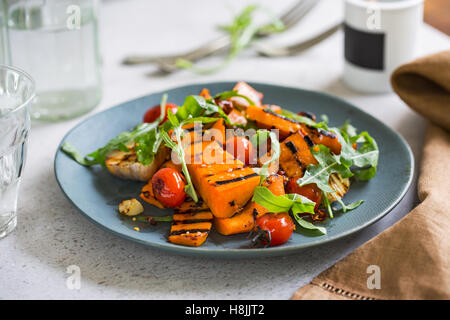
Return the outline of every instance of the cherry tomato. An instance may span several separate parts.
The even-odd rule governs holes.
[[[226,151],[233,155],[237,159],[241,161],[247,165],[256,163],[256,159],[254,150],[253,146],[249,140],[243,137],[236,136],[229,138],[226,142]]]
[[[151,181],[154,195],[157,200],[167,207],[175,207],[181,204],[185,200],[186,194],[184,189],[185,183],[180,173],[176,170],[172,168],[163,168],[156,172],[153,176]]]
[[[156,121],[161,114],[161,107],[162,106],[158,105],[152,107],[148,109],[144,115],[143,120],[143,122],[150,123]],[[170,109],[174,114],[177,112],[178,106],[172,103],[166,103],[165,110],[166,108],[165,117],[162,122],[165,122],[167,119],[167,110]]]
[[[316,184],[308,184],[304,186],[299,186],[297,183],[297,179],[298,181],[299,177],[294,177],[289,179],[286,189],[288,193],[295,193],[304,196],[310,200],[316,202],[315,209],[315,211],[317,211],[319,206],[320,206],[322,199],[322,193],[320,189],[318,188]]]
[[[281,245],[289,240],[295,228],[295,226],[289,214],[285,213],[269,213],[259,217],[256,221],[256,225],[261,229],[270,233],[270,241],[269,245],[274,246]],[[267,244],[268,241],[262,240],[262,244]]]

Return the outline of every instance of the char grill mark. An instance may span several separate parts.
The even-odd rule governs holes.
[[[170,232],[170,236],[186,234],[190,234],[201,233],[209,233],[210,230],[208,229],[181,229],[183,230],[178,230]]]
[[[173,225],[178,225],[183,224],[187,225],[188,224],[198,223],[211,222],[211,219],[190,219],[188,220],[175,220],[173,221]]]
[[[314,121],[316,121],[316,116],[313,114],[309,112],[303,111],[298,113],[300,114],[299,115],[306,117]]]
[[[295,120],[284,116],[274,112],[272,110],[268,109],[264,109],[263,112],[267,113],[271,113],[270,114],[275,116],[281,119],[288,121],[292,123],[299,123],[299,122]]]
[[[292,141],[287,141],[289,142],[286,142],[286,145],[289,149],[294,155],[296,154],[298,150],[294,144],[295,143],[290,142]]]
[[[252,177],[258,176],[258,174],[257,173],[253,173],[242,177],[237,177],[232,179],[219,181],[215,181],[214,184],[217,185],[223,185],[236,182],[242,181],[248,179]]]
[[[196,208],[198,209],[192,208],[194,209],[190,209],[183,211],[175,211],[175,214],[191,214],[193,215],[204,212],[208,212],[211,210],[202,208]]]
[[[304,138],[305,141],[308,145],[310,147],[314,146],[314,144],[310,137],[307,135],[305,135]]]

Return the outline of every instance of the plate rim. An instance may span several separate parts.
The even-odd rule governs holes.
[[[85,217],[95,225],[108,232],[127,240],[160,250],[183,255],[194,256],[207,256],[211,258],[235,258],[239,259],[246,258],[288,255],[309,248],[329,243],[348,236],[364,229],[383,218],[399,204],[410,188],[415,174],[415,160],[411,148],[403,136],[372,115],[361,109],[355,105],[339,97],[329,93],[309,89],[299,88],[291,86],[260,82],[250,81],[246,81],[248,84],[258,86],[268,86],[299,91],[306,93],[325,96],[332,100],[336,100],[347,105],[351,108],[363,113],[370,118],[380,124],[386,129],[396,135],[406,149],[411,165],[407,182],[403,185],[403,189],[401,193],[390,206],[381,212],[375,217],[356,227],[354,227],[340,234],[324,239],[318,238],[317,240],[304,244],[286,247],[282,246],[265,248],[255,248],[251,249],[235,248],[212,249],[205,247],[191,247],[172,244],[168,242],[163,244],[142,240],[116,231],[97,221],[79,207],[68,195],[62,185],[58,175],[57,164],[59,157],[63,155],[61,148],[71,133],[92,118],[121,107],[124,105],[152,95],[162,94],[169,91],[196,86],[221,85],[233,85],[238,81],[213,81],[211,82],[202,82],[185,85],[171,87],[151,93],[140,96],[120,103],[89,116],[78,123],[65,134],[58,146],[54,158],[54,172],[57,183],[64,195],[75,208]]]

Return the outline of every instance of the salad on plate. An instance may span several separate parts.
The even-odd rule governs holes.
[[[281,106],[263,103],[263,94],[241,80],[229,91],[212,94],[206,87],[197,95],[188,95],[182,105],[167,102],[167,95],[162,95],[161,104],[148,109],[143,116],[143,121],[130,131],[122,133],[94,152],[83,157],[70,143],[64,143],[61,149],[83,166],[102,165],[113,175],[123,179],[130,179],[146,182],[139,195],[131,199],[123,199],[117,210],[132,220],[149,226],[159,223],[168,223],[168,241],[175,244],[196,247],[204,244],[212,230],[226,236],[248,232],[252,246],[276,246],[287,242],[294,231],[304,228],[318,235],[327,233],[322,224],[326,219],[333,219],[336,212],[346,212],[363,205],[363,200],[347,204],[344,198],[354,180],[370,180],[376,175],[379,152],[376,142],[367,131],[358,132],[348,121],[340,127],[329,127],[327,115],[321,115],[320,122],[312,110],[294,113]],[[154,216],[145,210],[142,201],[168,211],[166,216]]]

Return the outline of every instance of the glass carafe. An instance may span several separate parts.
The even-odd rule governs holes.
[[[98,30],[98,0],[3,0],[4,15],[7,19],[7,35],[9,39],[11,64],[28,72],[35,80],[36,84],[37,96],[31,110],[31,117],[46,120],[56,120],[72,118],[92,110],[99,102],[101,98],[101,63],[99,51]]]

